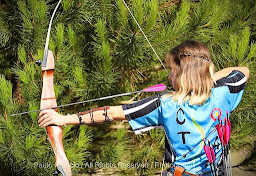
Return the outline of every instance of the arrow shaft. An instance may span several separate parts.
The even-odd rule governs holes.
[[[36,112],[42,111],[43,110],[54,109],[70,106],[78,104],[88,103],[89,102],[98,101],[102,100],[109,99],[117,97],[126,96],[132,94],[143,92],[143,90],[138,91],[125,93],[114,95],[98,98],[84,101],[72,103],[67,104],[63,105],[56,106],[56,107],[41,109],[30,111],[14,114],[10,115],[13,116],[22,115],[31,113]]]

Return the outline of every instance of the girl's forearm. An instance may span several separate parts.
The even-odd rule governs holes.
[[[101,123],[106,121],[106,118],[103,111],[101,110],[91,113],[93,115],[88,114],[80,115],[81,117],[81,122],[82,124],[86,124]],[[65,118],[65,125],[78,125],[80,124],[79,115],[77,114],[74,114],[70,115],[66,115]],[[110,121],[114,119],[108,115],[108,118]]]
[[[82,124],[87,124],[100,123],[108,121],[117,120],[125,120],[125,117],[121,106],[111,106],[106,112],[103,110],[98,110],[91,113],[86,113],[88,114],[81,115],[81,120]],[[64,124],[67,125],[78,125],[80,124],[79,115],[77,114],[73,114],[71,115],[66,115],[64,119]],[[107,117],[106,117],[105,113],[107,112]]]

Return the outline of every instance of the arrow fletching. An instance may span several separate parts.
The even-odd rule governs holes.
[[[208,139],[208,146],[205,141],[204,139],[204,144],[203,148],[205,152],[207,158],[209,162],[209,163],[214,164],[215,162],[215,155],[214,150],[211,146]]]
[[[162,91],[166,89],[166,86],[163,84],[158,84],[144,89],[141,91],[146,92],[155,92]]]

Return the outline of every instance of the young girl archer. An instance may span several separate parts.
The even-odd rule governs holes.
[[[220,131],[224,134],[223,127],[219,132],[216,128],[220,121],[224,122],[229,115],[237,106],[241,100],[246,81],[249,76],[249,70],[245,67],[232,67],[226,68],[214,73],[214,65],[211,61],[209,49],[201,43],[196,41],[185,41],[170,51],[166,57],[166,62],[171,71],[168,77],[175,91],[171,93],[158,95],[144,99],[135,103],[126,105],[106,107],[71,115],[61,115],[53,110],[44,110],[39,113],[39,126],[44,127],[51,125],[87,124],[117,120],[127,120],[136,135],[154,128],[163,128],[166,135],[165,161],[173,164],[164,174],[171,175],[221,175],[226,173],[223,167],[223,142],[224,136],[219,135]]]

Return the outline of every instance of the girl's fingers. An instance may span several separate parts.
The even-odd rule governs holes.
[[[45,110],[44,110],[40,112],[38,116],[39,118],[43,116],[45,114]]]
[[[38,114],[39,118],[38,122],[40,127],[45,127],[51,125],[59,125],[57,124],[61,125],[62,124],[61,121],[62,119],[60,118],[60,114],[59,114],[55,111],[52,109],[48,109],[50,110],[43,110]]]
[[[46,115],[48,114],[44,115],[40,118],[39,117],[38,123],[40,123],[49,116]]]
[[[41,122],[39,122],[39,126],[42,126],[40,127],[44,126],[45,123],[51,121],[52,119],[52,118],[51,114],[45,114],[42,118]]]
[[[43,125],[46,121],[47,122],[52,119],[52,114],[50,113],[46,113],[48,114],[44,114],[39,120],[39,126]]]
[[[40,119],[39,117],[38,123],[41,123],[42,121],[50,116],[51,116],[51,112],[46,111],[48,112],[42,111],[39,115]]]
[[[56,112],[52,109],[47,109],[49,110],[43,110],[39,113],[38,117],[41,117],[45,114]]]
[[[46,127],[53,124],[52,121],[49,121],[45,123],[40,127]]]

